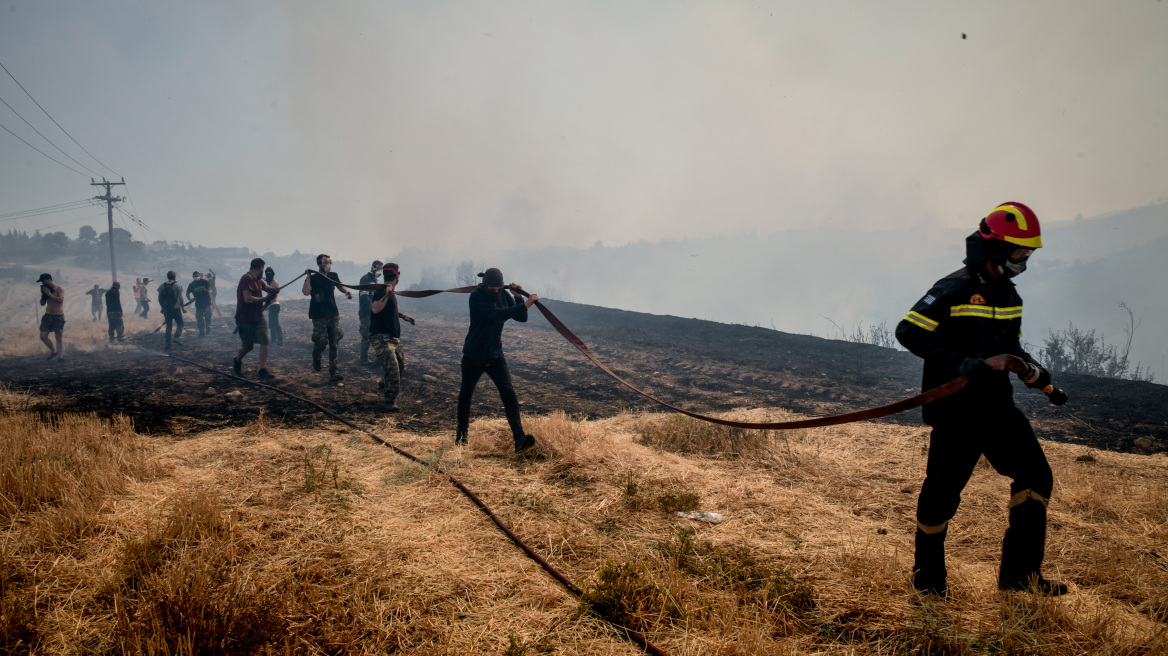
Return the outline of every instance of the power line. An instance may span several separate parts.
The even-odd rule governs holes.
[[[44,212],[28,214],[0,219],[0,222],[18,221],[23,219],[34,218],[41,216],[49,215],[73,211],[80,209],[84,209],[95,204],[93,203],[89,203],[67,208]]]
[[[135,215],[126,211],[119,206],[114,208],[116,209],[127,218],[140,226],[144,229],[152,233],[160,239],[164,241],[168,241],[166,237],[145,223]]]
[[[5,66],[0,61],[0,67],[21,89],[54,124],[80,148],[88,155],[105,168],[120,177],[123,177],[107,165],[102,162],[86,149],[63,128],[23,86]]]
[[[0,123],[0,127],[29,147],[41,154],[47,158],[64,167],[84,177],[92,177],[87,174],[77,170],[63,163],[48,155],[25,140],[18,135],[17,135],[5,126]]]
[[[82,200],[73,201],[65,203],[37,208],[0,214],[0,218],[8,217],[23,214],[34,213],[61,208],[73,205],[86,204],[90,203],[90,199],[80,199]]]
[[[101,176],[97,172],[78,161],[58,146],[41,132],[26,119],[14,108],[2,98],[0,98],[0,103],[2,103],[7,107],[30,128],[47,142],[72,161],[91,173],[96,176]]]

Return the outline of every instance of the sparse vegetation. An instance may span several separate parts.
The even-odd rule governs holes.
[[[896,339],[894,328],[889,328],[886,321],[866,326],[863,321],[857,321],[850,330],[846,329],[831,318],[825,317],[835,329],[839,340],[855,343],[872,345],[884,348],[901,349],[899,343]]]
[[[1125,331],[1126,337],[1123,347],[1107,343],[1105,335],[1094,330],[1083,331],[1068,321],[1068,327],[1061,331],[1050,331],[1040,350],[1040,361],[1053,372],[1079,374],[1139,381],[1154,382],[1154,373],[1140,363],[1131,364],[1130,354],[1135,331],[1139,325],[1130,307],[1122,301],[1118,306],[1126,312],[1128,321]]]
[[[701,499],[699,494],[687,488],[682,481],[652,478],[644,478],[634,470],[629,469],[626,474],[623,489],[624,505],[631,510],[659,510],[670,513],[680,511],[693,511],[698,509]]]
[[[637,426],[638,437],[643,444],[676,453],[727,457],[732,458],[755,457],[768,453],[773,443],[772,431],[744,429],[714,424],[678,414],[671,414],[663,418],[659,415],[647,415]]]

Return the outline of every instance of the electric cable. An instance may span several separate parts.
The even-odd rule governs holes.
[[[7,68],[0,61],[0,67],[37,106],[71,141],[102,166],[119,177],[123,177],[92,154],[65,130],[23,86]]]
[[[47,158],[67,169],[87,178],[90,176],[69,166],[50,156],[28,142],[2,124],[0,124],[0,127],[19,140],[23,143]]]
[[[62,154],[75,163],[96,176],[101,177],[100,174],[78,161],[58,146],[34,126],[6,101],[0,96],[0,103],[2,103],[7,107],[31,129]]]
[[[50,211],[66,208],[69,206],[83,206],[87,204],[91,204],[92,199],[87,198],[75,201],[37,208],[0,214],[0,219],[21,215],[41,213],[41,212]]]

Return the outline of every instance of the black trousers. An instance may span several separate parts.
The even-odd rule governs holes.
[[[163,309],[163,314],[165,321],[165,344],[167,348],[170,348],[172,341],[172,330],[174,339],[180,339],[184,326],[183,311],[179,308]]]
[[[998,473],[1011,478],[1010,524],[1003,542],[1002,578],[1012,580],[1024,580],[1028,575],[1038,573],[1045,547],[1046,505],[1053,489],[1053,473],[1026,416],[1016,408],[998,410],[970,409],[966,416],[935,425],[931,433],[926,475],[917,503],[916,561],[914,567],[920,581],[940,582],[945,578],[944,545],[947,522],[956,514],[962,492],[982,454]]]
[[[515,440],[520,440],[525,434],[522,427],[518,401],[504,356],[485,364],[473,362],[464,357],[461,362],[462,378],[458,402],[457,427],[458,435],[465,435],[469,427],[470,405],[475,388],[483,373],[487,374],[497,387],[504,406],[505,414]]]
[[[270,334],[270,338],[271,342],[277,345],[282,345],[283,341],[282,333],[282,329],[279,323],[280,305],[276,304],[268,307],[268,323]]]

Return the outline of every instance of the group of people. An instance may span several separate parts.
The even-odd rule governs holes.
[[[923,407],[923,420],[932,427],[925,477],[917,502],[913,585],[924,596],[949,596],[944,543],[962,493],[980,457],[984,456],[995,470],[1012,479],[1008,526],[1003,542],[998,584],[1001,590],[1027,590],[1050,596],[1066,593],[1067,587],[1042,576],[1048,504],[1053,488],[1053,474],[1027,417],[1015,406],[1008,372],[995,370],[985,359],[1001,354],[1012,355],[1025,364],[1019,376],[1027,386],[1051,392],[1051,376],[1021,345],[1022,300],[1011,279],[1025,271],[1029,257],[1043,244],[1036,214],[1023,203],[1010,202],[994,208],[967,239],[964,267],[935,283],[896,327],[896,337],[904,347],[924,360],[923,389],[928,390],[962,376],[969,380],[957,393]],[[508,319],[524,323],[539,295],[523,293],[521,286],[505,284],[501,270],[492,267],[479,275],[484,279],[469,297],[470,326],[463,344],[455,442],[467,443],[471,398],[478,381],[485,372],[498,388],[518,453],[531,448],[536,441],[523,430],[517,398],[502,347],[501,334]],[[400,320],[415,324],[415,320],[399,311],[395,291],[401,272],[397,264],[375,261],[357,286],[360,296],[361,362],[367,362],[371,347],[384,373],[380,384],[388,412],[394,412],[405,367]],[[259,343],[259,378],[273,378],[267,368],[269,332],[265,309],[277,335],[280,285],[262,258],[255,258],[238,283],[235,322],[243,346],[233,360],[234,374],[241,376],[244,357]],[[338,347],[343,335],[334,293],[353,294],[331,270],[332,259],[324,253],[316,258],[317,269],[306,269],[301,293],[311,297],[308,314],[312,322],[312,368],[321,372],[326,348],[331,381],[343,380],[338,367]],[[40,279],[45,314],[41,324],[41,339],[50,349],[50,358],[60,358],[64,291],[46,272]],[[116,281],[105,295],[112,340],[115,323],[121,339],[121,312]],[[169,325],[173,319],[178,325],[174,340],[181,334],[181,300],[177,293],[161,295],[160,300]],[[196,275],[187,292],[196,302],[211,295]],[[165,285],[177,286],[173,271]]]

